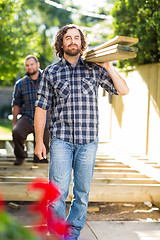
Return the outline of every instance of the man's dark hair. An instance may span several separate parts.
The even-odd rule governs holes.
[[[83,53],[87,48],[87,44],[85,35],[81,29],[80,28],[80,27],[73,24],[70,24],[66,25],[59,30],[56,36],[54,47],[55,47],[56,54],[59,58],[63,58],[62,57],[64,53],[62,46],[63,44],[63,36],[67,33],[68,29],[74,29],[74,28],[78,30],[80,34],[81,38],[81,50],[80,55],[83,55]]]
[[[37,58],[38,57],[36,57],[33,55],[27,55],[24,60],[24,62],[25,64],[25,61],[31,59],[32,58],[37,62],[39,62]]]

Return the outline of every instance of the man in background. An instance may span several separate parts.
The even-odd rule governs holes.
[[[39,85],[41,78],[41,71],[39,70],[40,64],[37,58],[33,55],[29,55],[24,59],[24,64],[26,72],[25,76],[16,82],[14,87],[12,103],[13,125],[12,133],[14,145],[14,151],[16,158],[14,165],[21,165],[26,157],[27,157],[27,153],[24,148],[27,137],[32,132],[35,136],[34,129],[34,123],[35,103],[37,95],[37,89]],[[44,145],[45,143],[47,154],[49,150],[49,138],[48,123],[46,123],[44,134]],[[33,163],[47,163],[48,161],[47,159],[43,159],[40,161],[34,153]],[[21,117],[18,121],[18,114],[21,114]],[[34,140],[34,146],[35,144],[35,138]]]

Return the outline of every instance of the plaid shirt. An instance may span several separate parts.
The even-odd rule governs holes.
[[[109,75],[104,68],[93,63],[87,63],[80,57],[78,64],[74,67],[62,57],[62,58],[57,64],[53,64],[49,66],[44,70],[40,84],[37,96],[38,98],[35,105],[47,110],[50,108],[51,118],[50,125],[50,129],[51,135],[62,140],[76,144],[86,144],[92,142],[97,139],[98,133],[98,86],[100,85],[104,88],[111,94],[118,94]]]
[[[12,101],[11,106],[18,105],[21,109],[21,114],[26,117],[26,119],[32,123],[34,123],[35,106],[35,102],[37,97],[37,92],[38,86],[40,82],[41,76],[42,75],[40,71],[39,72],[39,76],[37,80],[33,80],[26,74],[23,78],[18,80],[15,84],[14,88]]]

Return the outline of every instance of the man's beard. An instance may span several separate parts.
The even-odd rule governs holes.
[[[67,49],[63,49],[66,54],[70,56],[77,56],[81,51],[82,50],[78,48],[73,50]]]
[[[35,75],[38,71],[37,69],[36,71],[30,72],[26,72],[26,74],[30,76]]]

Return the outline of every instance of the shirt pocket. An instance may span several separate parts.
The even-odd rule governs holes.
[[[85,94],[93,95],[95,92],[96,82],[94,78],[83,78],[82,81],[82,92]]]
[[[70,92],[70,87],[68,82],[66,81],[59,81],[55,83],[54,88],[56,92],[56,94],[59,96],[57,97],[63,98],[67,98],[69,96]]]

